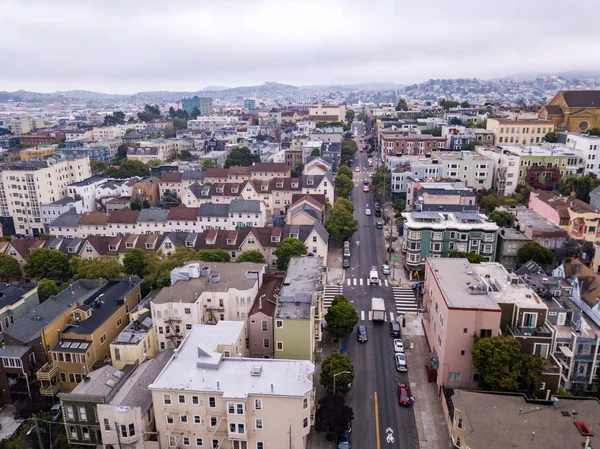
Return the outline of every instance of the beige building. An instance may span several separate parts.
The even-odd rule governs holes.
[[[20,160],[25,161],[34,158],[39,158],[49,156],[53,154],[58,148],[58,144],[54,144],[50,145],[39,145],[34,148],[29,148],[21,150],[19,154]]]
[[[154,358],[157,354],[157,341],[155,332],[152,323],[151,312],[147,310],[134,318],[131,316],[131,321],[113,341],[110,345],[110,353],[113,366],[120,369],[129,364],[142,364],[145,360]]]
[[[176,353],[158,377],[150,387],[156,417],[156,425],[161,448],[172,448],[189,446],[211,448],[260,449],[290,447],[296,449],[303,449],[314,418],[314,403],[315,393],[313,385],[314,365],[307,361],[260,359],[227,356],[225,347],[229,353],[246,347],[243,323],[229,323],[221,322],[215,326],[194,326]]]
[[[192,150],[194,145],[192,140],[186,139],[155,139],[150,141],[139,142],[137,147],[130,147],[127,152],[127,160],[137,160],[146,163],[153,161],[164,161],[173,159],[180,155],[183,150]]]
[[[0,178],[0,216],[13,217],[16,234],[29,235],[43,233],[44,229],[41,206],[65,198],[67,194],[69,184],[81,181],[91,176],[90,162],[88,158],[68,160],[51,157],[42,161],[36,160],[8,163],[1,165]]]
[[[20,135],[28,133],[36,129],[42,128],[45,126],[45,122],[43,119],[27,118],[21,119],[14,119],[10,121],[11,130],[14,135]]]
[[[495,145],[510,144],[540,144],[545,142],[545,135],[549,132],[555,131],[555,125],[551,120],[531,119],[520,119],[516,120],[497,118],[492,119],[488,119],[486,129],[494,133],[494,137]]]
[[[163,288],[151,302],[152,318],[157,337],[159,351],[169,348],[177,348],[195,324],[213,324],[224,320],[245,322],[261,284],[266,265],[253,263],[220,263],[191,262],[171,272],[171,287]]]
[[[312,118],[319,119],[319,117],[323,117],[323,121],[338,121],[345,122],[346,107],[343,105],[328,105],[316,104],[309,107],[309,116]]]

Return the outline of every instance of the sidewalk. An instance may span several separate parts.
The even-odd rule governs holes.
[[[437,384],[428,382],[424,366],[428,362],[429,352],[421,321],[421,315],[414,317],[408,317],[404,331],[404,343],[409,369],[408,374],[412,393],[415,398],[413,409],[419,438],[419,448],[424,449],[444,449],[452,447],[443,413],[441,400],[438,396]]]

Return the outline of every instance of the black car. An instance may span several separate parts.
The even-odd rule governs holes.
[[[375,211],[375,215],[376,217],[380,217],[382,216],[382,212],[380,208],[376,207]]]
[[[350,267],[350,258],[348,257],[344,257],[343,260],[343,268],[347,268]]]
[[[375,208],[380,208],[381,206],[381,204],[379,200],[375,200],[374,203]]]
[[[396,320],[389,322],[389,326],[390,334],[393,337],[401,337],[401,330],[400,323]]]
[[[357,337],[359,342],[367,342],[368,338],[367,331],[367,329],[365,325],[359,325],[358,328],[357,333]]]

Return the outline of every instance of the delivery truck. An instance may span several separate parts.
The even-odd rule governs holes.
[[[379,297],[373,297],[371,301],[371,317],[373,321],[385,321],[385,306],[384,299]]]

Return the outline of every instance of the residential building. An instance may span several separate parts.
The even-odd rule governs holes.
[[[321,340],[321,319],[323,315],[322,304],[320,297],[323,280],[323,268],[317,258],[304,256],[305,257],[293,257],[290,261],[284,282],[280,290],[274,315],[274,358],[279,359],[290,359],[315,361],[316,343]]]
[[[591,193],[590,191],[590,204],[594,209],[599,210],[600,210],[600,187],[596,187]]]
[[[585,132],[595,127],[600,127],[600,90],[577,90],[575,91],[559,91],[550,102],[539,111],[539,118],[546,120],[551,121],[558,130],[565,130],[575,132]]]
[[[309,117],[318,121],[336,121],[345,122],[346,108],[344,105],[332,105],[314,104],[308,108]]]
[[[289,225],[314,225],[315,221],[323,222],[325,214],[325,195],[294,194],[292,199],[292,203],[287,211],[285,223]]]
[[[434,137],[430,135],[423,135],[408,131],[386,130],[382,130],[379,134],[379,147],[381,151],[382,160],[384,164],[388,156],[413,155],[424,155],[431,154],[432,151],[446,148],[447,140],[445,137]]]
[[[302,193],[313,195],[323,195],[328,200],[330,205],[334,204],[334,182],[332,177],[329,173],[324,175],[303,175],[301,179],[302,183]]]
[[[70,197],[66,197],[49,204],[42,204],[41,208],[44,227],[46,228],[62,215],[72,211],[75,213],[70,215],[77,215],[83,213],[83,205],[81,200],[76,200]]]
[[[73,146],[60,149],[58,153],[65,155],[67,157],[88,157],[92,161],[96,161],[108,163],[114,159],[108,146],[97,145],[92,147],[83,147]]]
[[[314,419],[314,366],[311,362],[296,360],[281,360],[234,357],[234,351],[245,348],[245,337],[242,323],[229,323],[221,322],[217,326],[195,325],[154,383],[149,386],[153,398],[154,412],[157,417],[156,424],[161,447],[231,447],[236,449],[249,448],[261,449],[289,445],[294,448],[304,449],[309,431]],[[186,383],[183,387],[181,382],[182,372],[186,377]]]
[[[332,173],[332,167],[331,163],[327,161],[319,156],[320,157],[310,157],[307,159],[303,169],[303,175],[324,175]]]
[[[585,166],[582,165],[583,171],[577,174],[588,175],[592,174],[600,177],[600,156],[598,152],[600,149],[600,137],[587,134],[566,132],[559,134],[559,141],[564,141],[567,147],[571,148],[576,151],[576,154],[582,159]]]
[[[142,201],[146,201],[152,206],[156,206],[159,201],[159,189],[160,179],[156,177],[150,176],[139,181],[135,183],[132,187],[133,192],[133,197],[139,197]]]
[[[154,358],[158,352],[157,347],[155,330],[152,324],[152,319],[151,312],[148,310],[136,316],[119,334],[110,344],[110,357],[113,366],[120,369],[129,364],[142,364],[145,360]]]
[[[342,128],[338,129],[331,127],[327,128],[316,128],[311,131],[309,135],[309,141],[320,141],[326,143],[336,143],[341,144],[344,137],[344,133]]]
[[[424,272],[427,258],[447,257],[451,252],[470,252],[478,254],[484,257],[489,261],[495,260],[497,241],[498,226],[494,223],[488,221],[485,215],[472,212],[443,213],[439,212],[406,212],[401,214],[405,220],[403,231],[402,251],[405,255],[404,265],[411,279],[422,279]]]
[[[553,250],[562,248],[568,237],[567,231],[552,222],[539,213],[524,206],[517,206],[513,207],[501,207],[496,209],[509,211],[515,215],[515,227],[529,238],[534,241],[547,248]]]
[[[25,161],[34,158],[41,158],[49,156],[53,154],[58,148],[58,144],[52,145],[39,145],[33,148],[28,148],[21,150],[19,154],[20,160]]]
[[[81,181],[72,183],[68,185],[68,196],[82,202],[82,210],[77,212],[79,213],[96,211],[98,206],[97,200],[98,196],[97,188],[108,181],[107,177],[95,175]],[[114,195],[118,197],[122,195]]]
[[[26,315],[39,305],[39,299],[36,284],[12,284],[0,283],[0,341],[3,341],[3,332],[11,326],[16,321]]]
[[[209,133],[213,133],[218,130],[225,127],[235,124],[235,117],[229,116],[218,116],[210,115],[208,116],[202,116],[192,120],[188,120],[188,129],[191,130],[204,131]]]
[[[273,274],[265,274],[263,277],[263,282],[258,292],[248,316],[248,340],[249,356],[253,358],[261,358],[270,359],[274,358],[274,323],[273,319],[277,304],[277,298],[285,278],[285,274],[279,273]]]
[[[200,116],[209,116],[213,114],[212,109],[213,99],[209,97],[200,97],[194,96],[193,98],[181,99],[182,107],[190,116],[194,113],[194,109],[198,110]]]
[[[502,148],[483,147],[477,147],[476,151],[480,154],[484,155],[492,159],[494,168],[492,180],[492,185],[497,191],[499,195],[506,196],[514,194],[519,184],[519,177],[522,176],[522,170],[520,162],[520,155],[507,151]]]
[[[466,187],[464,183],[460,182],[433,182],[421,181],[412,177],[408,177],[406,181],[407,185],[406,206],[406,211],[432,211],[455,212],[477,212],[476,197],[475,192],[470,188]]]
[[[438,151],[432,153],[432,159],[436,159],[442,167],[442,177],[449,179],[456,179],[464,182],[467,186],[478,190],[491,188],[492,184],[494,169],[494,164],[492,159],[472,151]]]
[[[295,150],[290,149],[286,149],[284,152],[285,160],[285,164],[293,170],[297,167],[303,165],[303,153],[301,149]]]
[[[261,284],[265,268],[265,264],[239,263],[219,263],[191,262],[182,267],[171,272],[171,287],[163,288],[151,302],[152,317],[158,340],[159,350],[178,347],[183,339],[190,331],[194,324],[213,324],[224,320],[245,322]]]
[[[591,428],[593,422],[600,412],[600,400],[591,398],[571,398],[564,396],[549,401],[529,400],[522,394],[491,393],[462,390],[452,390],[444,389],[443,408],[453,446],[462,449],[473,448],[500,449],[510,447],[539,447],[555,449],[578,446],[591,448],[600,445],[600,437],[592,435],[586,436],[586,429]]]
[[[551,121],[538,119],[521,119],[489,118],[487,122],[486,130],[493,132],[495,144],[502,146],[503,144],[526,145],[540,144],[545,142],[545,137],[548,132],[554,132],[555,128],[555,124]]]
[[[320,157],[329,163],[333,173],[337,172],[337,168],[341,165],[341,144],[333,142],[322,142],[320,149]]]
[[[2,164],[0,168],[0,216],[13,217],[16,233],[22,235],[36,235],[44,232],[43,216],[41,206],[58,200],[67,197],[69,184],[89,178],[91,174],[89,159],[81,159],[67,160],[51,157],[45,160],[33,160]]]
[[[45,127],[45,123],[43,119],[39,118],[24,118],[20,119],[11,119],[10,124],[11,132],[16,135],[21,135],[26,134],[34,130]]]
[[[532,240],[517,229],[513,228],[501,228],[498,234],[498,244],[496,257],[496,261],[503,265],[510,273],[514,271],[519,267],[518,258],[518,251],[528,242]]]
[[[248,99],[244,99],[244,109],[251,111],[255,110],[256,108],[256,104],[257,100],[254,98],[246,98]]]
[[[188,139],[155,139],[148,141],[138,142],[136,147],[129,147],[127,151],[127,159],[132,160],[137,160],[146,163],[157,160],[162,161],[173,159],[179,155],[183,151],[188,151],[192,150],[194,145],[192,140]]]

